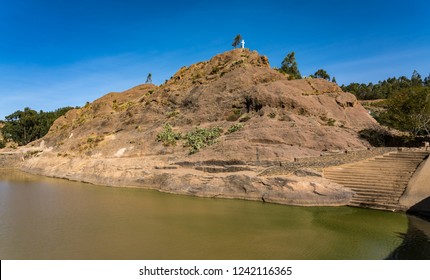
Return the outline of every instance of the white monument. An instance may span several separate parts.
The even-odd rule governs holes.
[[[241,48],[244,48],[245,42],[243,39],[241,42]]]

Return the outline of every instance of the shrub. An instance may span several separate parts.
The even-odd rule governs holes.
[[[232,111],[231,112],[226,118],[227,121],[237,121],[241,115],[241,109],[236,109]]]
[[[0,149],[7,147],[6,146],[6,145],[5,141],[1,140],[0,141]]]
[[[359,132],[359,136],[364,139],[368,141],[372,146],[379,147],[417,147],[421,145],[422,140],[419,138],[415,138],[405,135],[395,135],[384,129],[378,128],[368,128],[370,129],[365,129]]]
[[[239,118],[239,122],[246,122],[251,119],[252,116],[249,114],[244,114]]]
[[[233,133],[240,130],[244,127],[244,124],[242,123],[237,123],[233,125],[227,130],[227,132],[228,134]]]
[[[174,132],[172,126],[168,123],[166,123],[163,127],[163,131],[158,134],[156,140],[156,141],[161,142],[166,146],[172,145],[176,145],[176,142],[182,138],[182,137],[181,133]]]
[[[169,118],[172,118],[177,116],[181,113],[177,110],[173,110],[175,111],[169,111],[164,114]]]
[[[327,121],[327,125],[330,126],[334,126],[336,122],[336,120],[332,118],[329,118]]]
[[[92,136],[88,137],[86,142],[89,144],[97,144],[102,141],[104,140],[104,136]]]
[[[219,67],[215,66],[214,68],[213,66],[211,73],[210,71],[211,76],[213,74],[217,74],[219,71],[220,70]]]
[[[200,128],[196,127],[195,129],[189,132],[185,135],[185,141],[184,146],[190,148],[190,154],[196,153],[197,152],[201,149],[207,146],[211,145],[215,143],[217,138],[221,135],[223,129],[219,127],[215,127],[210,129]]]

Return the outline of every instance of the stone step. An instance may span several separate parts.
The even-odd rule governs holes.
[[[390,152],[392,153],[385,154],[385,156],[390,157],[423,157],[423,158],[429,155],[430,153],[428,152]]]
[[[396,203],[400,200],[397,197],[393,196],[369,196],[357,195],[356,197],[352,198],[351,202],[365,202],[370,203],[368,202],[377,203]]]
[[[397,203],[393,203],[389,204],[390,203],[382,204],[373,203],[357,202],[352,202],[347,205],[352,206],[363,208],[369,208],[379,210],[380,210],[399,211],[400,207]]]
[[[382,205],[380,204],[397,204],[399,201],[399,199],[392,197],[357,197],[355,198],[354,198],[349,202],[354,203],[363,203],[370,204],[370,203]]]
[[[335,175],[338,174],[343,174],[361,176],[369,175],[370,176],[375,175],[379,175],[381,178],[381,175],[385,175],[385,174],[397,176],[403,176],[403,174],[409,174],[413,173],[415,169],[398,169],[384,170],[380,170],[376,169],[370,170],[356,169],[358,170],[350,169],[339,169],[335,170],[324,170],[324,172],[323,173],[328,175],[331,174]]]
[[[355,178],[362,179],[360,178],[379,179],[383,179],[385,180],[389,178],[400,180],[405,179],[407,179],[413,174],[411,170],[411,172],[405,172],[402,174],[397,174],[393,176],[392,176],[388,173],[376,173],[364,172],[360,172],[356,171],[358,172],[325,172],[322,174],[326,177],[329,177],[334,178],[332,177],[347,178]]]
[[[404,190],[397,191],[389,190],[367,190],[355,188],[350,188],[355,194],[353,198],[364,196],[371,197],[369,196],[378,197],[397,197],[401,196],[404,192]]]
[[[423,160],[421,159],[407,159],[409,160],[402,159],[396,158],[398,159],[384,158],[377,158],[368,162],[388,163],[386,164],[391,163],[399,165],[417,164]]]
[[[412,174],[412,172],[410,172],[402,174],[398,174],[391,176],[383,176],[386,175],[390,175],[387,173],[388,174],[382,173],[377,173],[355,172],[330,172],[324,171],[323,175],[328,178],[355,178],[362,179],[360,178],[377,179],[381,179],[385,180],[389,179],[400,180],[408,180],[409,178]]]
[[[369,188],[364,188],[358,187],[346,186],[348,187],[356,193],[359,194],[376,194],[374,195],[381,194],[401,194],[403,193],[405,189],[401,188],[397,189],[385,189],[379,188],[375,189]]]
[[[367,181],[355,179],[356,180],[338,180],[325,177],[328,179],[333,182],[346,186],[358,186],[356,187],[362,186],[367,187],[365,186],[372,187],[389,187],[396,188],[406,186],[408,185],[408,182],[400,182],[380,181]]]
[[[388,202],[386,201],[394,202],[399,202],[398,195],[387,194],[385,195],[371,195],[357,194],[351,201],[363,201],[382,202]]]
[[[378,156],[374,158],[390,158],[407,159],[415,159],[420,158],[422,159],[428,156],[428,154],[385,154],[387,155]]]
[[[375,160],[379,160],[396,161],[413,162],[420,161],[426,158],[424,157],[400,157],[392,156],[388,156],[386,157],[379,157],[372,159]]]
[[[346,169],[341,169],[337,170],[324,170],[324,175],[336,175],[340,174],[351,175],[355,175],[356,177],[365,176],[375,176],[384,177],[382,176],[388,177],[385,175],[391,175],[399,177],[407,175],[413,173],[415,169],[392,169],[388,171],[389,170],[364,170],[358,169],[360,170]]]
[[[354,203],[362,203],[371,204],[369,203],[376,204],[394,204],[398,203],[399,200],[397,198],[389,197],[359,197],[359,196],[354,198],[349,202]]]
[[[366,162],[368,163],[364,163],[352,165],[346,165],[342,166],[342,168],[346,168],[363,169],[367,169],[372,170],[370,169],[376,168],[384,170],[389,170],[399,168],[397,169],[404,168],[413,168],[419,165],[420,164],[402,164],[404,165],[398,164],[384,164],[376,162]],[[331,167],[327,169],[335,169],[336,167],[335,167]],[[341,167],[337,167],[338,168],[340,168]]]
[[[358,174],[365,174],[363,175],[370,174],[368,175],[377,174],[391,174],[396,176],[400,176],[403,173],[409,173],[413,172],[416,168],[407,168],[397,169],[399,168],[393,169],[395,168],[387,169],[380,169],[376,168],[370,169],[366,169],[358,168],[360,169],[348,168],[340,168],[338,169],[328,169],[324,170],[324,174],[332,173],[333,174],[339,173]]]
[[[343,185],[347,185],[366,186],[372,187],[381,186],[393,186],[391,187],[406,186],[408,183],[408,181],[395,182],[385,181],[373,181],[362,179],[363,180],[357,179],[351,180],[345,179],[341,180],[328,177],[324,177],[336,183]]]
[[[385,195],[402,195],[405,189],[404,188],[394,189],[373,188],[365,188],[350,186],[344,186],[350,189],[355,193],[358,195],[358,194],[362,194]]]
[[[370,162],[366,163],[366,166],[371,166],[388,167],[411,167],[416,166],[422,161],[412,162],[399,162],[384,160],[380,159],[382,160],[368,161]]]
[[[392,152],[387,154],[356,163],[347,164],[342,166],[324,169],[323,176],[328,179],[349,188],[355,192],[355,193],[349,205],[354,206],[376,209],[391,210],[400,209],[398,202],[405,190],[411,177],[421,162],[429,156],[429,152]]]
[[[358,179],[347,179],[337,180],[332,178],[324,177],[334,182],[343,185],[350,185],[361,186],[376,187],[380,186],[381,187],[389,187],[396,188],[400,186],[406,186],[408,183],[408,181],[395,182],[385,181],[379,180],[381,181],[374,181],[363,179],[361,180],[357,178]]]
[[[335,169],[335,170],[340,168],[345,169],[358,169],[371,170],[377,168],[377,169],[386,170],[399,169],[408,168],[412,168],[412,169],[419,165],[420,164],[409,164],[405,165],[395,164],[384,164],[373,162],[367,162],[369,163],[365,163],[353,165],[347,165],[340,167],[332,167],[328,168],[328,170]]]
[[[361,189],[366,190],[364,191],[371,190],[376,192],[383,191],[392,192],[404,190],[407,186],[407,184],[394,186],[386,185],[368,185],[361,183],[349,183],[351,184],[345,183],[344,184],[338,183],[345,187],[356,190]]]
[[[388,154],[382,156],[384,157],[389,158],[424,158],[428,156],[430,154],[426,153],[392,153]]]
[[[393,206],[399,203],[397,202],[399,201],[391,200],[378,200],[374,199],[376,200],[352,200],[351,203],[362,204],[368,204],[368,205],[372,204],[376,206],[393,205]]]

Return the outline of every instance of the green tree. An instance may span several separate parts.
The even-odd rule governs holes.
[[[430,75],[429,73],[428,77],[424,78],[423,85],[427,87],[430,87]]]
[[[358,99],[363,100],[380,99],[384,99],[389,98],[402,91],[408,89],[410,90],[418,88],[430,88],[430,75],[422,80],[421,76],[416,70],[412,75],[411,79],[409,79],[405,76],[389,78],[385,79],[387,80],[380,81],[376,84],[371,83],[365,84],[352,83],[348,85],[342,85],[341,88],[345,91],[353,93]]]
[[[302,77],[298,68],[298,67],[295,56],[295,52],[292,52],[288,54],[287,55],[284,59],[281,64],[281,68],[278,70],[282,73],[288,74],[291,78],[292,79],[301,79]]]
[[[321,78],[326,80],[330,80],[330,75],[325,71],[327,70],[322,69],[318,69],[320,70],[317,70],[313,76],[317,78]]]
[[[337,84],[336,77],[335,79],[334,75],[331,82]]]
[[[146,84],[152,84],[152,75],[153,74],[149,73],[146,80]]]
[[[424,134],[430,136],[430,88],[418,87],[411,89],[405,89],[400,91],[387,101],[387,109],[379,115],[378,119],[381,123],[402,131],[410,132],[412,136],[416,136]]]
[[[238,35],[236,35],[233,41],[232,46],[235,48],[239,47],[242,40],[242,37],[239,33]]]
[[[19,110],[5,117],[4,127],[2,129],[2,133],[5,140],[11,140],[15,142],[19,145],[25,145],[46,135],[54,121],[59,117],[63,115],[73,107],[69,107],[61,108],[52,112],[44,112],[42,111],[38,112],[27,107],[23,111]]]
[[[411,83],[412,87],[421,86],[423,83],[421,76],[416,70],[414,70],[412,75],[411,78]]]

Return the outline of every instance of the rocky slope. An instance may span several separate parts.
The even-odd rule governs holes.
[[[316,174],[308,174],[304,177],[293,176],[256,176],[267,167],[293,161],[297,158],[318,156],[323,152],[365,149],[370,145],[358,137],[358,131],[377,125],[352,94],[344,92],[335,84],[319,79],[288,80],[288,76],[271,69],[267,58],[246,49],[236,49],[216,56],[208,61],[182,68],[162,86],[141,85],[121,93],[110,93],[80,109],[72,110],[55,122],[47,136],[31,145],[40,152],[29,158],[22,164],[22,169],[35,173],[101,184],[120,186],[138,186],[157,189],[168,192],[200,196],[240,198],[303,205],[345,205],[351,197],[351,191],[329,182]],[[166,129],[166,123],[172,128],[172,133],[181,133],[182,137],[197,128],[220,128],[213,144],[191,154],[185,139],[178,139],[176,145],[157,141],[157,136]]]

